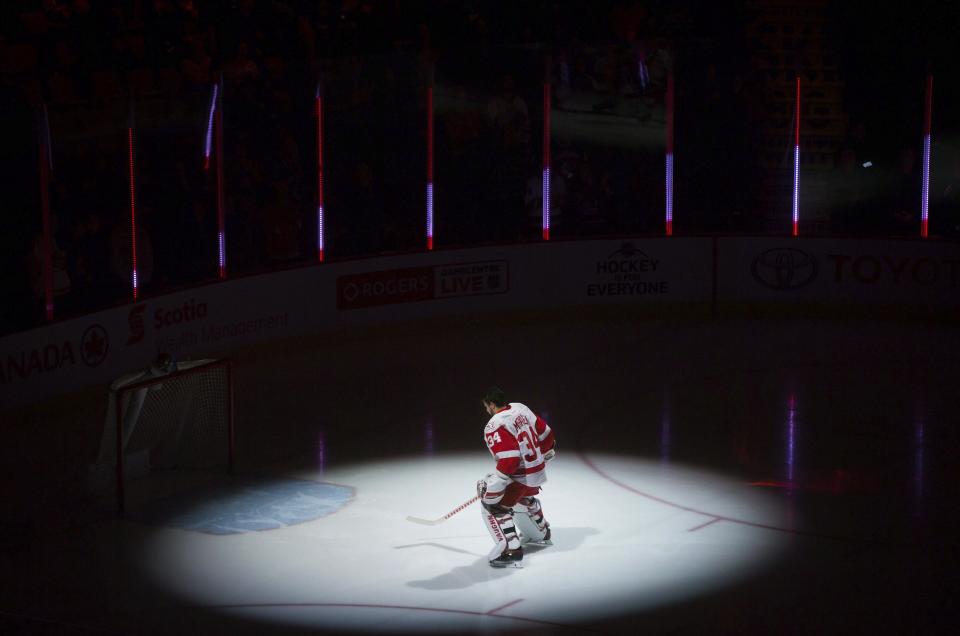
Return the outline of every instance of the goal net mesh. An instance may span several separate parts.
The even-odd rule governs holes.
[[[96,465],[99,470],[116,467],[119,429],[125,474],[134,478],[153,469],[210,468],[227,464],[229,451],[229,387],[230,377],[228,361],[203,360],[180,363],[176,371],[163,374],[153,369],[120,378],[111,385],[108,405]]]

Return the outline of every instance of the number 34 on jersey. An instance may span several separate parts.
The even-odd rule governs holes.
[[[497,471],[529,486],[537,486],[545,481],[543,454],[549,451],[554,445],[553,433],[547,423],[521,403],[511,403],[508,407],[492,416],[485,429],[485,438],[487,445],[497,462]]]

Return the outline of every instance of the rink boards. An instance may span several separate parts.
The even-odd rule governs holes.
[[[812,306],[866,312],[881,318],[885,310],[913,310],[926,317],[957,315],[960,244],[917,240],[852,240],[829,238],[752,237],[646,237],[622,239],[569,241],[480,247],[334,262],[217,282],[116,307],[0,339],[0,402],[5,408],[108,382],[128,371],[146,367],[158,351],[168,351],[178,359],[229,355],[235,348],[255,343],[326,332],[345,326],[524,311],[546,312],[584,306],[646,307],[655,315],[669,316],[679,307],[699,307],[708,315],[724,308],[776,306],[787,313]]]

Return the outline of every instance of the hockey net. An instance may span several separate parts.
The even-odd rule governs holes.
[[[97,491],[112,481],[116,485],[117,508],[123,513],[129,483],[157,471],[192,470],[224,468],[233,471],[233,375],[230,360],[211,360],[180,362],[174,372],[161,372],[154,368],[122,377],[111,384],[107,408],[97,460],[91,471]]]

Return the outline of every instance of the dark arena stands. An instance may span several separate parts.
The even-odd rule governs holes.
[[[486,2],[223,1],[135,0],[120,2],[4,2],[0,39],[4,137],[5,220],[0,331],[8,333],[38,325],[46,318],[44,268],[50,267],[56,317],[75,315],[122,302],[131,296],[129,126],[135,138],[137,256],[141,298],[218,278],[218,217],[222,215],[228,277],[315,262],[317,250],[317,128],[315,96],[323,90],[325,256],[334,259],[423,249],[427,142],[426,87],[432,86],[435,246],[449,247],[540,238],[544,121],[543,82],[551,91],[552,237],[562,238],[664,233],[668,82],[675,86],[671,107],[675,140],[672,205],[678,233],[789,233],[793,181],[794,79],[802,79],[799,230],[802,235],[918,236],[921,222],[925,78],[937,78],[933,101],[933,134],[928,199],[931,236],[957,237],[960,163],[956,140],[955,83],[949,78],[956,45],[944,32],[956,12],[944,7],[904,19],[894,10],[860,12],[848,3],[743,1],[703,8],[695,2],[522,2],[508,7]],[[212,88],[222,85],[222,156],[204,171]],[[39,139],[46,137],[52,156],[47,174],[39,170]],[[222,160],[223,189],[218,198],[216,163]],[[48,201],[49,230],[44,233],[43,199]]]

